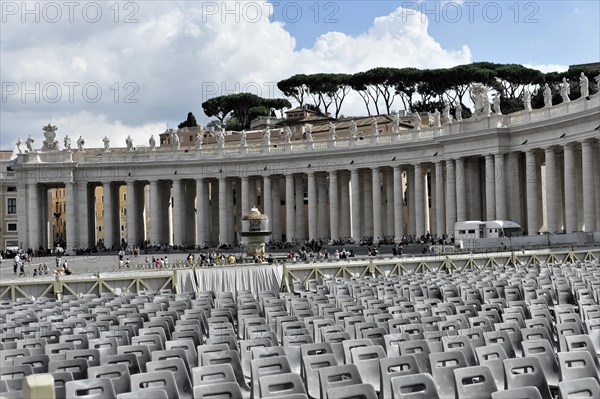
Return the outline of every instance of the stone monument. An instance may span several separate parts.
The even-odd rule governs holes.
[[[42,151],[54,151],[58,150],[58,142],[56,139],[56,135],[57,127],[49,124],[43,128],[45,140],[43,141]]]
[[[30,134],[28,138],[26,141],[26,146],[29,153],[33,153],[34,151],[33,146],[34,140]]]
[[[150,139],[149,140],[149,146],[151,151],[154,151],[156,148],[156,142],[154,136],[155,135],[151,135]]]
[[[256,207],[253,207],[248,214],[243,216],[241,220],[241,226],[242,228],[241,237],[248,237],[248,242],[246,245],[246,255],[252,257],[264,258],[265,252],[265,238],[271,234],[269,227],[269,221],[267,216],[260,213]]]
[[[71,140],[69,136],[67,135],[65,135],[63,142],[65,149],[65,151],[71,151]]]
[[[77,144],[79,151],[84,151],[84,148],[85,142],[82,136],[80,135],[77,141]]]

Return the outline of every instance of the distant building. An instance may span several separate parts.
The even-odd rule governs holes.
[[[20,227],[17,218],[17,212],[18,206],[24,206],[24,204],[19,205],[17,197],[17,182],[10,159],[12,155],[12,151],[0,151],[0,249],[5,249],[19,246],[18,237],[18,231]]]

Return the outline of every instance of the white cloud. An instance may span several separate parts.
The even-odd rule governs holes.
[[[339,32],[329,32],[318,37],[311,48],[296,50],[296,39],[285,30],[283,23],[269,21],[270,7],[264,6],[258,19],[254,11],[236,23],[233,15],[208,15],[204,2],[142,2],[134,17],[139,23],[127,24],[122,22],[131,10],[121,10],[118,23],[114,22],[114,12],[105,7],[102,20],[93,24],[78,20],[74,22],[22,24],[18,18],[9,20],[3,27],[1,42],[2,122],[0,133],[0,148],[11,149],[18,136],[34,135],[41,144],[41,127],[50,121],[59,127],[60,136],[83,134],[88,144],[100,146],[102,137],[109,136],[113,145],[124,146],[124,138],[130,133],[136,143],[147,143],[147,138],[185,119],[188,111],[193,111],[200,122],[204,119],[200,104],[212,95],[224,94],[245,87],[261,87],[263,96],[271,95],[266,85],[297,73],[334,72],[352,73],[379,66],[430,68],[451,66],[471,62],[471,53],[467,45],[456,51],[445,50],[428,32],[427,18],[413,11],[403,14],[401,7],[388,15],[376,18],[367,32],[354,36]],[[342,112],[347,115],[365,114],[364,107],[358,95],[349,98]],[[59,102],[51,102],[53,93],[48,89],[56,86],[63,91]],[[99,87],[103,95],[95,102],[93,90]],[[38,93],[23,96],[22,87]],[[76,82],[73,93],[69,93],[69,82]]]
[[[531,64],[523,64],[524,66],[529,68],[536,69],[544,73],[555,72],[563,72],[567,71],[569,67],[568,65],[554,64],[541,64],[537,65]]]

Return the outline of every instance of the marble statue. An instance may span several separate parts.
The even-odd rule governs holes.
[[[544,103],[544,107],[551,107],[552,105],[552,95],[551,90],[547,82],[544,87],[543,93]]]
[[[106,135],[103,140],[104,146],[104,151],[109,151],[110,149],[110,140]]]
[[[247,145],[247,134],[245,130],[244,129],[241,133],[240,138],[240,147],[246,147]]]
[[[127,147],[129,151],[133,151],[133,140],[129,134],[125,141]]]
[[[270,152],[271,140],[271,135],[269,127],[267,125],[263,131],[263,137],[262,144],[263,152]]]
[[[217,147],[220,149],[223,149],[225,144],[225,139],[224,134],[222,130],[220,130],[215,133],[215,135],[217,143]]]
[[[570,93],[570,89],[569,84],[566,79],[567,78],[563,78],[561,83],[560,86],[560,92],[562,99],[563,102],[569,102],[570,100],[570,96],[569,98]]]
[[[334,124],[331,122],[329,122],[328,125],[329,140],[336,140],[336,133]]]
[[[484,96],[483,105],[483,116],[490,116],[491,114],[491,109],[490,102],[487,96],[488,95]]]
[[[499,93],[495,93],[493,99],[493,105],[494,113],[497,115],[502,115],[501,108],[501,99]]]
[[[22,141],[21,137],[19,137],[16,143],[16,147],[18,154],[22,154],[22,148],[21,150]]]
[[[289,126],[286,126],[284,129],[284,142],[287,144],[291,144],[292,132]]]
[[[448,123],[452,123],[452,117],[450,113],[450,109],[451,109],[450,105],[447,101],[446,103],[445,101],[442,115],[445,122]]]
[[[392,133],[394,134],[398,134],[400,130],[400,120],[399,113],[398,115],[397,113],[393,115],[392,122]]]
[[[418,112],[414,112],[413,115],[413,122],[414,124],[413,129],[416,130],[420,130],[421,128],[421,117],[419,113]]]
[[[582,72],[581,71],[580,78],[580,89],[581,97],[585,97],[584,98],[589,96],[589,80],[586,75]]]
[[[600,74],[598,74],[594,79],[596,83],[597,88],[600,89]],[[600,92],[600,90],[598,90],[596,94],[599,94]]]
[[[203,140],[203,134],[200,132],[198,132],[195,137],[195,149],[200,149],[202,148]]]
[[[371,119],[371,124],[372,136],[378,136],[379,132],[378,129],[378,125],[376,117],[373,116]]]
[[[151,151],[154,151],[156,148],[156,142],[154,136],[155,135],[151,135],[150,139],[149,140],[149,146]]]
[[[84,151],[84,148],[85,142],[81,134],[77,141],[77,144],[79,151]]]
[[[63,141],[63,145],[64,145],[66,151],[71,151],[71,140],[69,136],[67,135],[65,135],[65,137]]]
[[[172,147],[173,151],[179,151],[180,149],[180,140],[179,136],[175,131],[172,135],[173,140]]]
[[[309,142],[313,142],[312,131],[312,125],[308,124],[305,127],[305,133],[306,141]]]
[[[474,105],[474,111],[473,115],[475,119],[477,119],[483,116],[490,116],[491,112],[489,100],[487,94],[487,90],[482,83],[474,83],[471,87],[470,92]]]
[[[457,101],[454,107],[455,111],[455,118],[457,122],[463,121],[462,120],[462,107],[460,101]]]
[[[433,126],[436,127],[441,127],[441,115],[438,109],[436,109],[433,114]]]
[[[30,134],[26,141],[26,145],[28,152],[32,153],[34,152],[33,147],[34,140]]]
[[[47,151],[58,150],[58,142],[56,139],[56,135],[57,127],[49,124],[43,128],[45,140],[43,141],[42,151]]]
[[[531,93],[527,90],[525,90],[523,96],[523,102],[525,110],[526,111],[532,111],[531,100]]]
[[[357,138],[357,124],[353,119],[350,123],[349,129],[351,137],[355,139]]]

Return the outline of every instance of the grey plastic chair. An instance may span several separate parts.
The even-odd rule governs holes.
[[[381,388],[381,398],[392,398],[392,390],[391,379],[398,376],[415,374],[419,374],[420,370],[415,356],[411,355],[403,355],[405,356],[390,357],[379,359],[381,378],[380,382]]]
[[[571,352],[558,352],[558,359],[560,370],[561,381],[567,381],[575,379],[587,378],[590,377],[600,381],[600,378],[591,354],[587,351],[575,351]]]
[[[22,382],[25,377],[33,374],[33,369],[31,365],[19,365],[17,366],[0,366],[0,379],[5,380],[7,384],[10,391],[17,391],[22,389]]]
[[[414,374],[395,377],[391,379],[393,398],[396,399],[440,399],[431,374],[421,373],[418,374]]]
[[[287,357],[283,356],[276,356],[272,357],[266,357],[254,359],[251,362],[252,392],[252,397],[258,398],[260,394],[260,384],[259,379],[263,376],[269,375],[291,373],[291,368]]]
[[[55,372],[50,374],[54,377],[54,387],[56,399],[66,399],[66,392],[65,388],[68,381],[73,381],[73,377],[72,373],[68,372]]]
[[[581,379],[577,379],[561,382],[559,385],[560,398],[563,399],[598,398],[600,397],[600,384],[595,378],[583,378]]]
[[[233,399],[242,397],[242,393],[240,389],[239,385],[233,382],[224,382],[219,384],[215,384],[205,385],[194,387],[193,394],[193,399],[202,399],[225,398],[229,398]]]
[[[68,372],[72,373],[74,380],[85,379],[87,374],[88,367],[88,363],[86,359],[81,358],[77,359],[73,359],[56,361],[51,361],[49,364],[48,370],[50,373],[57,372]]]
[[[20,357],[16,357],[14,360],[14,366],[23,365],[31,365],[34,374],[41,373],[48,373],[49,356],[44,354],[38,354],[40,355],[35,355]]]
[[[320,389],[320,385],[314,383],[319,380],[319,370],[328,367],[337,366],[338,364],[335,355],[331,353],[324,354],[304,356],[303,360],[305,376],[304,377],[305,384],[308,396],[314,399],[319,398],[321,394]]]
[[[194,387],[204,385],[226,382],[236,382],[235,374],[231,365],[229,364],[221,364],[217,365],[196,367],[192,369],[192,382]]]
[[[93,379],[89,379],[67,382],[65,386],[66,393],[66,397],[70,399],[72,398],[91,399],[116,399],[116,394],[112,382],[109,378],[95,378]]]
[[[505,378],[503,361],[508,358],[503,347],[499,344],[493,344],[476,348],[475,351],[480,365],[484,365],[489,367],[493,376],[498,390],[504,390],[506,385]]]
[[[344,365],[327,367],[319,369],[320,397],[326,398],[326,394],[330,389],[350,385],[355,385],[363,383],[357,367],[352,364],[346,364]],[[329,355],[320,355],[324,357]]]
[[[383,347],[378,345],[374,345],[372,346],[358,347],[351,349],[351,355],[352,363],[356,365],[359,371],[361,378],[364,383],[372,385],[376,392],[380,392],[381,388],[381,379],[380,360],[386,357]]]
[[[545,339],[538,339],[540,340],[524,341],[522,344],[525,357],[535,357],[539,359],[545,375],[548,385],[552,388],[557,388],[558,386],[560,375],[560,371],[558,361],[553,349],[549,341]]]
[[[131,376],[131,388],[132,392],[140,391],[144,391],[155,388],[164,389],[167,393],[168,399],[180,399],[180,397],[175,378],[173,373],[169,371],[155,371],[157,372],[143,373],[136,374]],[[150,397],[151,391],[147,391],[146,398]]]
[[[456,387],[454,381],[454,375],[453,371],[458,368],[469,367],[462,351],[450,351],[450,352],[432,353],[429,356],[432,372],[432,376],[435,383],[436,389],[439,395],[444,398],[448,397],[452,398],[456,396]]]
[[[364,383],[362,384],[358,384],[347,386],[338,387],[329,389],[326,394],[326,399],[378,399],[378,395],[372,385]]]
[[[117,395],[131,391],[130,377],[129,370],[126,364],[114,364],[91,367],[87,370],[88,378],[110,378],[112,382],[115,392]]]
[[[192,387],[187,369],[182,359],[178,358],[171,358],[158,361],[152,361],[147,363],[148,372],[152,372],[163,371],[163,370],[172,372],[175,378],[178,390],[181,398],[191,398],[193,392]]]
[[[527,387],[515,388],[496,392],[492,394],[492,399],[543,399],[539,391],[536,387],[528,386]]]
[[[531,386],[536,387],[543,399],[552,399],[552,397],[539,359],[535,357],[526,357],[528,358],[506,359],[503,361],[505,372],[507,387],[508,389],[528,387]]]
[[[463,399],[472,399],[489,398],[497,389],[496,384],[492,375],[490,368],[486,366],[471,366],[473,367],[458,368],[453,371],[455,381],[457,397]]]
[[[294,373],[287,373],[285,374],[269,375],[260,377],[258,382],[260,387],[260,397],[265,398],[275,397],[277,396],[293,394],[305,394],[306,392],[303,381],[299,375]]]

